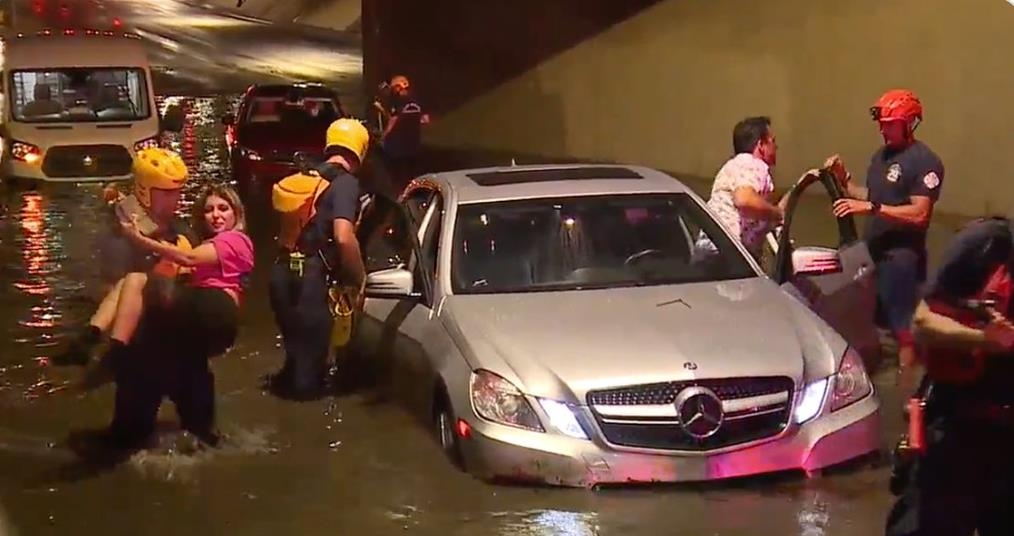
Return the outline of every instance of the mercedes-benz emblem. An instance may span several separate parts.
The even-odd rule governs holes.
[[[89,156],[85,156],[83,160],[83,164],[87,167],[92,165],[93,163],[93,159]]]
[[[717,433],[725,419],[721,401],[715,393],[706,387],[695,386],[681,390],[674,403],[679,424],[686,433],[694,438],[703,440]]]

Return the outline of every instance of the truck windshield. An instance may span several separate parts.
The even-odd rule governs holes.
[[[18,70],[12,72],[10,97],[13,115],[16,121],[33,123],[52,122],[78,122],[133,121],[147,119],[151,114],[144,69],[136,68],[60,68],[56,69]]]

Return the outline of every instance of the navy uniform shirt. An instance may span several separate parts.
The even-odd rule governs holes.
[[[949,302],[973,298],[982,290],[990,276],[1001,263],[1014,264],[1014,236],[1009,219],[991,218],[974,222],[961,229],[954,237],[945,251],[938,269],[926,288],[926,297]],[[983,379],[969,387],[960,389],[963,395],[1005,403],[1014,402],[1014,355],[1006,356],[990,356]],[[1004,313],[1009,318],[1014,318],[1014,306]]]
[[[927,196],[935,203],[939,198],[943,186],[944,172],[942,161],[929,147],[920,141],[916,141],[903,149],[895,151],[884,146],[873,155],[868,170],[866,180],[870,201],[887,206],[897,206],[910,204],[912,196]],[[874,259],[880,258],[886,251],[897,248],[909,248],[923,253],[925,249],[926,230],[888,220],[881,216],[874,215],[868,219],[865,238]]]
[[[316,168],[323,178],[330,182],[318,198],[315,207],[315,214],[300,237],[298,248],[306,254],[310,255],[322,250],[328,263],[335,263],[339,257],[334,241],[334,220],[345,219],[355,224],[360,204],[360,185],[358,179],[340,167],[332,164],[324,163]]]
[[[391,112],[393,117],[398,117],[397,122],[394,127],[383,140],[383,146],[385,154],[392,158],[402,158],[416,156],[421,148],[421,129],[423,110],[418,101],[411,95],[400,97],[395,96]]]

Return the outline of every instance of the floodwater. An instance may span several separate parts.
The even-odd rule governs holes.
[[[113,461],[93,451],[94,433],[108,423],[112,405],[111,386],[85,395],[73,388],[79,370],[50,368],[46,362],[93,311],[96,288],[94,240],[102,228],[99,185],[57,185],[30,190],[6,188],[0,199],[0,388],[0,535],[90,534],[123,535],[227,534],[266,535],[395,534],[549,536],[689,534],[693,535],[866,536],[880,533],[891,499],[886,490],[888,471],[881,463],[863,463],[813,478],[791,475],[709,484],[590,490],[494,486],[458,472],[446,462],[431,436],[405,411],[372,394],[379,386],[367,386],[358,393],[306,403],[285,402],[261,391],[261,377],[280,367],[281,353],[267,300],[266,269],[270,262],[270,214],[261,195],[248,206],[259,263],[243,313],[240,339],[233,350],[213,363],[219,394],[219,425],[227,440],[221,449],[205,451],[174,429],[171,405],[164,406],[160,448]],[[335,80],[332,47],[177,3],[125,0],[94,3],[140,21],[144,39],[162,66],[163,87],[191,89],[190,94],[220,96],[175,98],[187,111],[186,128],[171,141],[193,170],[185,201],[204,185],[231,181],[220,118],[234,104],[237,91],[251,81],[312,74]],[[833,244],[834,222],[818,198],[805,201],[798,219],[808,223],[794,231],[797,244]],[[893,392],[890,366],[875,375],[886,415],[885,450],[899,432],[901,402]],[[929,240],[936,254],[958,222],[939,217]],[[284,49],[295,42],[303,52],[317,46],[321,55],[302,54],[304,64],[285,61]],[[340,64],[348,88],[357,85],[355,68]],[[708,184],[692,183],[705,196]]]

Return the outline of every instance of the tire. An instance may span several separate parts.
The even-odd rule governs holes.
[[[445,392],[442,387],[435,398],[433,416],[433,432],[437,442],[444,454],[453,465],[460,470],[464,470],[465,466],[459,439],[455,431],[455,424],[456,420]]]

